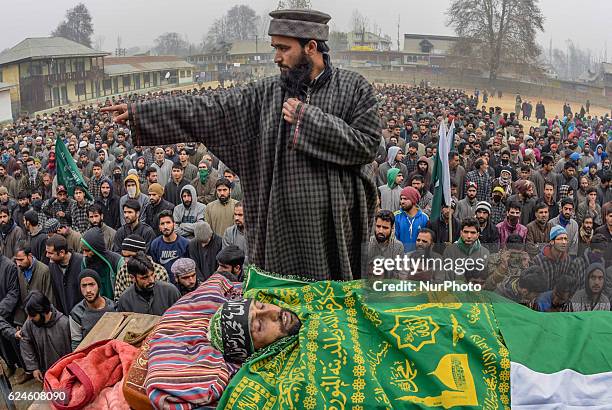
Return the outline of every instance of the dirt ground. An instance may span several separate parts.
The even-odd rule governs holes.
[[[520,122],[526,127],[539,125],[535,120],[535,105],[541,100],[545,107],[547,118],[552,118],[556,115],[562,116],[564,101],[544,98],[532,95],[521,95],[522,101],[530,101],[533,106],[531,121],[522,121],[522,114],[519,115]],[[516,94],[504,93],[500,100],[496,95],[494,99],[490,96],[487,104],[487,108],[498,106],[502,108],[502,112],[514,112]],[[611,113],[611,108],[591,105],[590,110],[590,114],[600,116]],[[587,101],[568,101],[574,113],[580,111],[581,107]],[[481,91],[479,107],[483,105]],[[468,90],[467,93],[473,93],[473,90]]]

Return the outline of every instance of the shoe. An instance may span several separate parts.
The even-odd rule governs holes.
[[[15,383],[16,385],[20,385],[25,383],[33,379],[33,375],[30,373],[23,372],[23,373],[15,377]]]

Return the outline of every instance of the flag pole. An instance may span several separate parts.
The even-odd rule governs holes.
[[[450,207],[449,205],[449,243],[451,244],[454,242],[452,241],[453,235],[453,212],[452,203]]]

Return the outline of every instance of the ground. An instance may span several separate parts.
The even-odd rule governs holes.
[[[547,118],[554,118],[555,115],[562,117],[564,101],[549,99],[531,95],[521,95],[522,101],[529,101],[533,104],[532,117],[532,121],[519,121],[526,127],[535,126],[539,125],[535,120],[535,106],[541,99],[546,109],[546,114]],[[500,106],[503,112],[514,112],[516,94],[508,93],[504,93],[502,99],[488,97],[487,109],[491,106]],[[610,108],[591,105],[590,110],[591,115],[603,116],[607,113],[610,114]],[[586,101],[581,102],[571,101],[569,102],[573,112],[580,112],[581,107]],[[483,105],[482,100],[482,93],[481,91],[479,107]],[[522,119],[522,114],[520,114],[518,119]],[[468,94],[474,91],[469,89]]]

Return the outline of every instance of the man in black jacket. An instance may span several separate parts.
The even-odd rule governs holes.
[[[113,250],[115,252],[120,252],[123,241],[126,237],[133,234],[141,236],[145,240],[148,247],[155,238],[155,234],[152,228],[148,224],[140,222],[140,217],[141,207],[139,202],[134,199],[128,199],[123,206],[123,213],[126,223],[117,230],[114,241]]]
[[[116,230],[120,227],[119,206],[119,198],[114,194],[113,185],[110,179],[104,179],[100,185],[100,197],[95,200],[95,203],[100,205],[102,208],[105,223],[110,227]]]
[[[163,198],[165,190],[163,186],[157,183],[153,183],[148,188],[149,202],[150,200],[149,209],[146,218],[146,223],[153,228],[156,236],[160,236],[161,234],[159,227],[159,215],[162,211],[167,210],[173,211],[175,206],[175,205]]]
[[[488,221],[491,213],[491,204],[485,201],[480,201],[476,206],[475,210],[476,218],[480,225],[480,234],[479,239],[481,244],[489,249],[490,252],[497,252],[499,245],[499,234],[496,226],[495,226]]]
[[[46,255],[50,259],[49,268],[51,276],[52,286],[57,309],[64,314],[68,316],[72,309],[82,298],[79,286],[78,278],[82,268],[83,260],[83,256],[78,253],[69,252],[66,239],[61,235],[54,235],[46,241]]]

